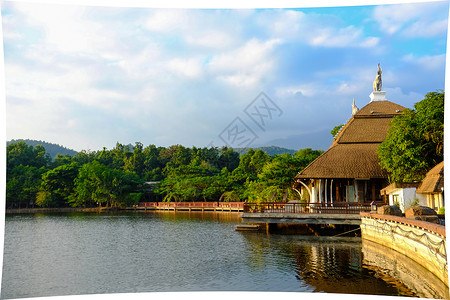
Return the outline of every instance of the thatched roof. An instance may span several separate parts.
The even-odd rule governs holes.
[[[357,112],[355,116],[368,116],[389,117],[393,118],[392,117],[401,113],[405,108],[405,107],[389,101],[372,101],[367,105],[362,108]]]
[[[390,122],[395,115],[399,115],[405,108],[389,101],[373,101],[357,112],[345,125],[335,138],[330,148],[310,164],[295,177],[296,179],[307,178],[357,178],[361,179],[378,178],[387,178],[387,172],[380,167],[378,157],[376,150],[380,144],[386,137]]]
[[[385,140],[391,119],[392,118],[352,118],[347,124],[347,128],[340,133],[335,139],[334,143],[380,143]]]
[[[429,171],[417,190],[416,193],[422,193],[420,194],[429,193],[441,193],[444,186],[444,161],[443,161],[434,167]]]

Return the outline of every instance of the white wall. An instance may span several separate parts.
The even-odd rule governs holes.
[[[394,205],[394,201],[395,195],[398,196],[398,200],[400,205],[400,209],[401,209],[403,213],[408,208],[414,203],[416,198],[420,201],[419,202],[418,205],[422,205],[427,206],[427,200],[426,196],[420,194],[416,194],[416,188],[405,188],[401,189],[396,189],[390,194],[389,195],[389,205]]]

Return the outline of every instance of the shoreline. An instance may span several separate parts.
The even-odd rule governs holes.
[[[105,211],[107,210],[100,209],[98,207],[94,208],[31,208],[9,209],[5,209],[5,214],[29,214],[35,213],[56,212],[100,212]]]
[[[83,212],[92,213],[115,212],[121,212],[140,211],[144,212],[149,211],[197,211],[196,209],[186,210],[182,209],[172,210],[165,209],[145,208],[140,207],[138,208],[129,207],[121,208],[110,207],[106,207],[84,208],[73,208],[68,207],[64,208],[35,208],[5,209],[5,215],[14,214],[22,214],[45,213],[54,213]],[[239,211],[223,209],[213,210],[204,209],[203,211],[226,212],[239,212]]]

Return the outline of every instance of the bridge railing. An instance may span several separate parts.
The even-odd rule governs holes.
[[[245,202],[140,202],[138,206],[141,207],[156,207],[185,208],[243,208]]]
[[[243,212],[246,213],[308,213],[331,214],[358,214],[361,212],[367,212],[371,211],[371,205],[364,203],[350,203],[346,202],[324,203],[313,203],[309,202],[303,203],[279,203],[275,202],[259,203],[249,203],[245,202],[243,208]]]

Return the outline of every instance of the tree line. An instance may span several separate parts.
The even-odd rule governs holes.
[[[250,150],[242,155],[228,147],[188,148],[181,145],[175,145],[168,147],[145,146],[137,141],[133,147],[117,143],[115,148],[91,152],[81,151],[72,156],[58,154],[53,160],[42,145],[30,146],[23,141],[7,144],[7,167],[6,204],[9,208],[34,206],[43,207],[119,207],[133,205],[145,200],[146,182],[159,182],[157,190],[152,191],[165,201],[282,201],[288,199],[297,199],[298,195],[291,189],[293,177],[319,155],[323,151],[308,149],[303,149],[293,154],[284,153],[271,156],[261,150]]]
[[[319,150],[302,149],[292,154],[286,153],[271,156],[261,150],[250,149],[243,155],[228,147],[188,148],[181,145],[175,145],[168,147],[145,146],[138,142],[133,146],[117,143],[115,148],[109,150],[105,148],[96,152],[82,151],[72,156],[58,154],[53,160],[42,145],[30,146],[23,141],[7,144],[7,168],[6,201],[7,207],[60,207],[129,206],[145,199],[146,182],[159,182],[159,187],[154,191],[163,201],[282,201],[298,199],[299,195],[291,188],[294,176],[323,152]],[[415,104],[413,109],[405,109],[402,114],[393,118],[386,138],[377,150],[381,166],[390,173],[389,181],[420,181],[430,169],[443,160],[444,100],[445,96],[443,90],[426,94],[423,100]],[[334,137],[342,125],[335,127],[331,133]]]
[[[55,158],[57,154],[66,155],[64,154],[74,155],[78,152],[75,151],[67,148],[57,144],[50,143],[43,141],[39,140],[23,139],[14,139],[10,141],[7,141],[7,145],[14,143],[19,143],[17,142],[24,141],[27,145],[36,147],[34,146],[40,145],[44,147],[47,154],[48,153],[52,159],[54,159]]]

